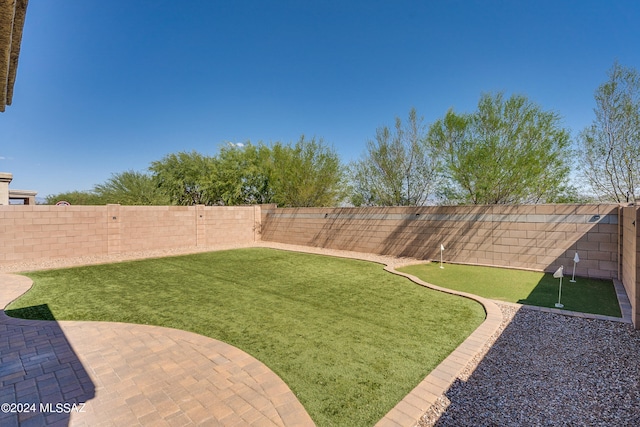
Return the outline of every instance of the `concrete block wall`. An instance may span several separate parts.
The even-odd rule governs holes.
[[[638,222],[640,218],[638,207],[632,206],[621,208],[621,279],[632,307],[632,320],[636,328],[640,327],[640,285],[637,280],[640,278],[640,255]]]
[[[108,220],[119,223],[120,233],[120,252],[125,252],[197,246],[196,233],[196,207],[192,206],[124,206],[114,205],[117,210]]]
[[[135,251],[203,246],[230,243],[249,243],[259,238],[260,216],[260,206],[216,207],[194,206],[185,207],[171,206],[155,206],[151,207],[110,205],[104,206],[78,206],[9,205],[0,207],[0,263],[32,260],[112,254]]]
[[[0,207],[0,262],[9,262],[78,256],[79,255],[99,255],[107,252],[107,236],[108,230],[105,218],[106,211],[105,207],[89,206],[75,206],[71,207],[30,205],[24,206],[9,205]]]
[[[198,245],[204,246],[235,242],[251,242],[260,240],[259,230],[260,232],[261,222],[260,206],[232,206],[222,208],[218,207],[198,206]]]
[[[412,257],[423,259],[439,259],[441,244],[445,246],[444,260],[454,262],[554,271],[561,265],[572,269],[574,255],[577,250],[581,260],[576,269],[578,275],[606,278],[618,277],[618,205],[552,205],[498,206],[471,206],[336,208],[300,208],[278,209],[263,207],[262,239],[284,243]]]
[[[440,243],[446,247],[444,255],[447,261],[534,269],[552,271],[562,264],[571,268],[575,251],[579,252],[581,260],[576,271],[580,275],[595,277],[620,277],[618,205],[565,205],[387,208],[320,208],[276,209],[275,205],[226,207],[191,206],[187,207],[169,206],[142,207],[113,205],[103,206],[9,206],[0,206],[0,262],[105,254],[179,247],[205,246],[237,242],[252,242],[260,239],[295,244],[438,260]]]
[[[564,205],[435,207],[311,208],[277,209],[275,205],[224,207],[193,206],[187,207],[166,206],[146,207],[112,205],[102,206],[0,205],[0,263],[93,255],[115,254],[132,251],[204,246],[232,243],[248,243],[261,240],[427,259],[439,259],[441,244],[445,246],[444,261],[554,271],[560,264],[570,271],[575,253],[579,251],[580,261],[575,273],[582,276],[621,279],[632,303],[634,325],[640,325],[640,242],[637,225],[639,218],[638,208],[613,205]]]

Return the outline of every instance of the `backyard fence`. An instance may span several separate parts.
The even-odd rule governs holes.
[[[439,259],[441,244],[445,248],[444,261],[554,271],[561,265],[572,269],[575,252],[579,253],[576,275],[621,280],[632,304],[634,325],[640,326],[640,298],[637,256],[640,252],[637,228],[638,208],[634,206],[604,205],[449,206],[417,207],[315,208],[278,208],[274,205],[225,207],[191,206],[72,206],[0,206],[0,264],[13,262],[97,255],[107,255],[146,250],[198,247],[255,242],[260,240],[424,259]]]
[[[260,227],[260,206],[220,207],[191,206],[187,207],[171,206],[125,206],[117,205],[95,206],[31,206],[10,205],[0,207],[0,263],[83,256],[119,254],[128,252],[217,245],[231,243],[248,243],[256,241]]]

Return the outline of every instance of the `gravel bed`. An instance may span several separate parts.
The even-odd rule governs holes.
[[[447,426],[640,426],[640,331],[635,331],[630,324],[571,317],[499,304],[503,314],[503,324],[481,353],[470,363],[460,377],[419,422],[420,427]]]

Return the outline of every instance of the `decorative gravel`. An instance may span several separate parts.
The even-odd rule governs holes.
[[[419,423],[420,427],[437,426],[640,426],[640,331],[635,331],[630,324],[571,317],[500,304],[504,319],[500,329],[485,347],[486,354],[477,356],[452,386],[424,416]]]

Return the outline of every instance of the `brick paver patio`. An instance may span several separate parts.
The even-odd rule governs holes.
[[[288,386],[263,364],[243,351],[219,341],[184,331],[152,326],[102,322],[50,321],[34,321],[11,318],[0,311],[0,404],[5,404],[0,412],[1,426],[121,426],[125,425],[182,426],[190,425],[227,426],[243,425],[264,426],[311,426],[313,422]],[[11,301],[29,289],[32,281],[24,276],[0,274],[0,307],[4,307]]]

